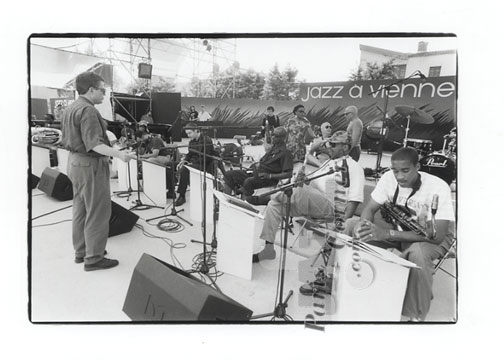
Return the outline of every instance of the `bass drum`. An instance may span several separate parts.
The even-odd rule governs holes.
[[[420,171],[428,173],[438,177],[445,181],[449,185],[454,181],[456,177],[456,173],[455,164],[454,160],[440,153],[432,153],[427,156],[423,157],[420,161]]]

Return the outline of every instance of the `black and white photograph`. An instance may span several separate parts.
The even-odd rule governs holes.
[[[383,323],[419,322],[452,323],[457,322],[457,51],[455,34],[426,34],[421,37],[330,34],[324,36],[285,34],[281,36],[206,34],[197,37],[88,34],[80,36],[32,35],[29,40],[31,193],[30,314],[32,322],[142,322],[235,323],[285,321],[316,328],[330,322]]]
[[[1,62],[0,106],[3,120],[2,237],[5,252],[0,262],[2,353],[8,359],[257,359],[310,359],[320,357],[365,359],[492,358],[499,353],[503,300],[501,220],[502,172],[499,162],[504,131],[500,107],[503,78],[499,60],[503,58],[501,12],[498,2],[425,1],[418,4],[396,0],[348,2],[258,1],[247,3],[227,0],[182,2],[76,2],[48,1],[7,3],[0,14]]]

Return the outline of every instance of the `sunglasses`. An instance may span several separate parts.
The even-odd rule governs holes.
[[[101,88],[93,87],[98,90],[100,90],[105,96],[106,92],[106,89],[105,88]]]
[[[353,113],[349,112],[346,112],[342,114],[345,116],[346,116]]]
[[[329,126],[325,126],[324,129],[332,129],[332,127],[328,125]]]

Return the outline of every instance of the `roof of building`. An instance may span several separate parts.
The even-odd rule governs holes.
[[[450,54],[455,54],[457,50],[449,50],[429,51],[413,53],[406,53],[394,51],[386,49],[379,48],[366,45],[360,44],[360,50],[363,51],[373,52],[374,53],[406,60],[407,58],[414,57],[419,57]]]

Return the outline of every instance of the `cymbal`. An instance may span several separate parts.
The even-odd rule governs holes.
[[[424,111],[411,106],[401,105],[395,107],[396,112],[401,115],[406,117],[409,116],[411,121],[422,124],[430,124],[434,123],[434,118],[430,115],[428,114]]]

